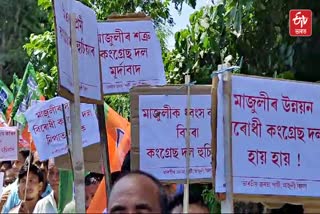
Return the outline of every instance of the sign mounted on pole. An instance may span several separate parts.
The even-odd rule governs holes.
[[[99,50],[97,34],[97,22],[95,12],[90,8],[85,6],[81,3],[76,1],[54,0],[55,23],[58,61],[59,83],[59,94],[69,100],[73,100],[74,88],[71,45],[71,14],[74,13],[76,21],[75,25],[76,35],[77,58],[79,78],[79,94],[81,98],[81,102],[92,103],[102,103],[103,98],[101,82],[101,75],[99,61]]]
[[[128,93],[131,87],[142,85],[165,85],[166,83],[164,68],[162,58],[162,54],[159,40],[157,37],[154,25],[150,18],[142,14],[131,14],[124,16],[110,16],[107,21],[98,23],[98,38],[100,49],[99,56],[100,54],[103,84],[103,90],[104,94]]]

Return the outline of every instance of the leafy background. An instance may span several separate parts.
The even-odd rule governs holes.
[[[185,74],[189,73],[198,84],[211,84],[210,73],[216,69],[217,65],[227,61],[235,65],[241,65],[240,73],[254,75],[316,82],[320,80],[320,73],[318,69],[320,65],[320,28],[319,17],[320,5],[319,1],[313,0],[223,0],[221,4],[204,7],[192,14],[189,19],[190,23],[186,28],[174,34],[175,46],[172,50],[168,49],[166,40],[171,33],[171,28],[175,23],[170,13],[169,6],[172,1],[175,5],[176,10],[181,11],[184,3],[195,8],[197,0],[90,0],[81,1],[95,10],[99,19],[103,20],[113,13],[123,14],[137,10],[142,11],[151,16],[155,23],[158,36],[161,42],[162,54],[168,83],[178,84],[183,83]],[[35,65],[40,89],[47,98],[56,97],[57,85],[57,76],[55,40],[52,5],[50,0],[2,0],[0,16],[0,78],[10,85],[15,72],[21,79],[25,66],[29,60]],[[288,31],[288,21],[289,9],[311,9],[313,13],[313,33],[312,37],[298,38],[290,37]],[[127,94],[104,97],[108,104],[125,117],[130,118],[129,101]],[[213,211],[217,212],[219,206],[209,186],[202,186],[195,189],[200,188]],[[246,212],[260,209],[257,204],[253,209],[252,204],[238,204],[237,209]]]

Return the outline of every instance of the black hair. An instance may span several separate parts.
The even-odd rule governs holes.
[[[28,155],[29,157],[30,151],[28,150],[21,150],[19,153],[25,158],[23,159],[27,159]]]
[[[115,184],[121,180],[122,178],[134,175],[139,175],[144,176],[148,178],[154,183],[155,183],[159,190],[159,194],[161,213],[162,214],[168,213],[168,200],[167,195],[164,188],[158,179],[151,175],[151,174],[138,170],[134,170],[129,172],[123,173],[115,183]],[[113,187],[112,186],[111,193],[113,189]]]
[[[169,203],[168,208],[168,209],[170,212],[171,213],[174,208],[180,206],[180,204],[183,208],[184,195],[183,193],[175,196],[171,202]],[[202,207],[204,207],[208,209],[209,210],[208,206],[205,204],[202,197],[198,195],[194,194],[189,194],[189,204],[196,204]]]
[[[85,176],[85,186],[90,186],[88,185],[96,184],[100,183],[103,177],[103,174],[91,172]]]
[[[113,186],[117,180],[121,177],[121,172],[120,171],[116,171],[112,173],[111,174],[111,186]]]
[[[19,152],[23,157],[25,160],[25,164],[28,160],[29,155],[31,158],[30,163],[34,162],[33,161],[33,156],[31,152],[31,155],[29,150],[23,150],[19,151]]]
[[[31,172],[36,175],[38,176],[39,182],[43,182],[44,180],[44,176],[42,172],[36,165],[32,164],[31,164],[29,168],[29,173]],[[22,178],[23,178],[27,175],[28,171],[28,164],[26,164],[20,169],[18,177],[18,182],[20,182]]]
[[[46,161],[42,161],[42,163],[46,169],[48,169],[49,161],[50,160],[44,160]]]
[[[12,165],[11,161],[2,161],[0,165],[1,165],[1,168],[4,164],[8,164],[10,169],[11,167],[12,169]]]
[[[126,155],[122,165],[121,170],[122,173],[129,172],[130,170],[130,151],[128,151],[128,153]]]

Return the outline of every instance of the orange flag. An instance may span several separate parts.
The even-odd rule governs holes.
[[[36,148],[33,140],[32,139],[31,134],[28,130],[28,124],[26,124],[26,125],[23,129],[19,139],[18,148],[24,150],[24,149],[28,149],[30,148],[32,152],[36,151]]]
[[[119,114],[106,104],[104,104],[105,115],[106,119],[106,126],[108,142],[109,155],[110,165],[110,169],[111,173],[118,171],[121,171],[122,164],[124,160],[126,155],[129,151],[131,146],[131,135],[130,122],[121,116]],[[104,213],[106,210],[107,196],[106,192],[105,177],[101,182],[89,207],[87,210],[87,213]]]
[[[89,207],[86,212],[87,213],[99,213],[101,214],[105,212],[107,208],[106,206],[107,202],[106,191],[105,178],[105,176],[99,185],[99,186],[94,196],[94,197],[91,202]]]
[[[105,116],[106,122],[106,126],[108,142],[109,155],[110,169],[111,173],[116,171],[120,171],[124,159],[126,155],[129,151],[131,146],[131,135],[130,122],[126,119],[119,115],[119,114],[106,104],[104,104]]]
[[[8,122],[10,119],[13,106],[14,102],[11,102],[6,111],[6,118]]]

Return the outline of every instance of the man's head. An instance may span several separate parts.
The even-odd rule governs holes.
[[[191,194],[190,196],[189,194],[189,213],[210,213],[208,208],[203,201],[201,196],[196,196]],[[169,206],[170,213],[183,213],[183,194],[180,194],[176,196],[175,197],[170,203]]]
[[[44,177],[44,182],[45,186],[47,183],[48,171],[48,166],[49,162],[47,159],[46,161],[38,162],[37,161],[35,165],[39,166],[40,169],[45,176]],[[35,161],[34,162],[35,164]]]
[[[11,168],[12,169],[9,169],[5,171],[4,182],[4,187],[5,187],[9,185],[14,182],[16,178],[16,174],[15,170]]]
[[[0,170],[1,172],[5,172],[9,169],[12,168],[11,162],[9,161],[3,161],[1,164]]]
[[[38,200],[39,198],[42,193],[43,179],[43,175],[42,173],[38,167],[32,164],[29,168],[29,175],[28,172],[28,164],[25,164],[21,169],[19,172],[18,178],[18,182],[19,196],[22,201],[25,197],[25,193],[26,191],[26,201]],[[28,183],[27,180],[27,173],[28,175]],[[27,191],[24,190],[26,190],[27,187]]]
[[[177,185],[175,184],[163,184],[163,186],[167,195],[167,196],[169,200],[173,199],[173,197],[174,197],[176,193]]]
[[[166,194],[161,184],[157,179],[150,175],[146,173],[139,171],[133,171],[121,177],[114,185],[111,192],[108,202],[108,213],[166,213],[167,209],[167,201]]]
[[[117,180],[121,177],[122,173],[119,171],[114,171],[116,172],[112,172],[111,175],[111,184],[110,182],[112,188],[113,184],[114,185]]]
[[[85,178],[85,197],[86,201],[85,204],[87,210],[89,206],[101,181],[103,176],[103,175],[96,173],[89,173]]]
[[[18,153],[18,160],[14,161],[14,162],[12,167],[18,170],[22,169],[21,168],[26,162],[29,156],[31,157],[31,162],[30,160],[31,164],[33,162],[33,158],[31,154],[30,156],[30,151],[28,150],[23,150]]]
[[[130,159],[130,150],[126,155],[122,165],[121,170],[122,173],[126,173],[130,172],[131,167],[130,166],[131,162]]]
[[[55,165],[53,160],[49,160],[48,165],[48,169],[47,180],[49,183],[52,189],[57,193],[59,192],[59,185],[60,179],[59,170]]]

